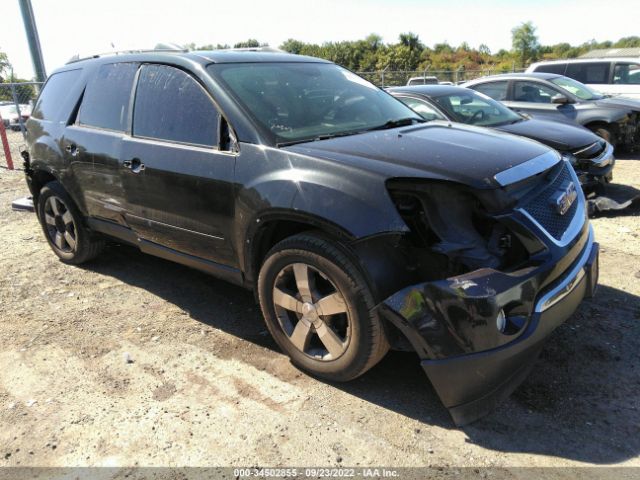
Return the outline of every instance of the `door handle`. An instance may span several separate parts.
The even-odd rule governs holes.
[[[133,173],[140,173],[140,172],[145,170],[145,165],[141,161],[139,158],[133,158],[132,160],[128,160],[123,162],[123,167],[126,168],[130,169]]]

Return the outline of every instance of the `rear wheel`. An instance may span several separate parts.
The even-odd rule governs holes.
[[[288,354],[295,365],[314,375],[336,381],[346,381],[361,375],[378,362],[389,349],[381,321],[373,309],[373,299],[364,278],[356,266],[335,243],[328,239],[314,234],[300,234],[280,242],[268,254],[259,274],[258,289],[260,304],[268,327],[277,344]]]
[[[71,264],[79,264],[87,261],[98,255],[104,247],[105,243],[104,239],[93,235],[83,224],[83,217],[70,197],[58,181],[53,181],[43,187],[38,197],[38,217],[48,242],[53,251],[63,262]]]

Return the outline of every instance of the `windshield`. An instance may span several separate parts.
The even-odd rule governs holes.
[[[604,98],[604,96],[581,83],[570,78],[562,76],[563,77],[551,78],[551,82],[562,88],[564,90],[583,100],[596,100]]]
[[[313,63],[238,63],[234,64],[213,64],[207,68],[252,116],[257,123],[273,135],[274,143],[281,145],[351,134],[374,129],[389,128],[423,121],[418,115],[399,101],[360,77],[343,68],[333,64]]]
[[[467,124],[492,127],[509,123],[514,123],[524,119],[500,103],[483,94],[470,90],[467,92],[463,92],[444,95],[432,98],[447,114],[454,121]]]

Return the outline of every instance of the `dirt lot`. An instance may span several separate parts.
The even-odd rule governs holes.
[[[62,265],[47,247],[34,215],[10,210],[10,201],[27,193],[21,173],[0,169],[0,228],[2,232],[0,291],[0,466],[163,465],[273,466],[282,465],[491,466],[640,465],[640,233],[638,213],[593,220],[602,249],[600,290],[596,300],[585,301],[577,313],[554,333],[535,369],[522,386],[491,415],[461,430],[454,427],[412,354],[392,353],[362,378],[347,384],[326,384],[297,372],[271,341],[250,293],[187,268],[142,254],[132,248],[113,245],[96,261],[82,268]],[[615,192],[630,193],[640,189],[640,157],[618,162]]]

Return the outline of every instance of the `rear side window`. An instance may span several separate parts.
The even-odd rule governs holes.
[[[74,106],[71,102],[76,103],[71,97],[80,78],[82,69],[77,69],[56,73],[50,76],[46,84],[43,89],[32,114],[33,118],[56,122],[67,121]]]
[[[191,76],[176,68],[162,65],[144,65],[140,74],[135,100],[133,130],[135,136],[203,146],[216,146],[218,142],[218,112],[206,91]]]
[[[569,63],[565,75],[582,83],[589,84],[608,84],[610,62],[590,62],[588,63]]]
[[[472,86],[471,88],[488,96],[494,99],[499,101],[507,99],[508,81],[496,81]]]
[[[127,127],[131,91],[138,66],[136,63],[115,63],[101,66],[96,75],[89,83],[85,91],[79,114],[79,124],[118,131],[125,131]]]
[[[567,64],[565,63],[554,63],[552,64],[545,64],[539,65],[535,67],[535,72],[550,73],[564,75]]]

